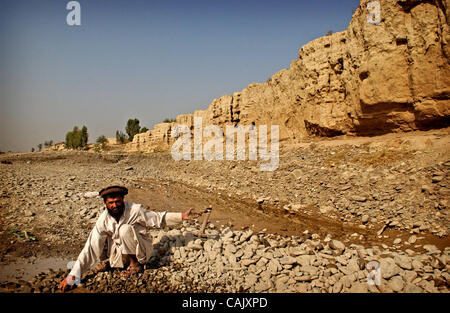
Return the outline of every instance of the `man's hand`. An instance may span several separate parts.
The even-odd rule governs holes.
[[[70,276],[69,274],[59,285],[59,289],[63,292],[65,292],[67,290],[71,290],[73,288],[74,284],[73,283],[71,283],[75,281],[75,277],[74,275]]]
[[[195,209],[191,208],[189,208],[189,209],[182,213],[182,220],[189,220],[195,218],[199,216],[199,214],[191,212],[191,211]]]

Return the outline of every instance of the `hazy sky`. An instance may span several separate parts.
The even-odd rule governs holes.
[[[273,0],[207,1],[79,0],[81,7],[81,26],[70,26],[66,24],[67,0],[0,0],[0,151],[28,151],[47,140],[63,141],[67,132],[75,126],[87,126],[91,143],[99,136],[115,137],[115,130],[123,130],[128,118],[139,118],[141,126],[150,128],[164,119],[206,108],[213,99],[242,89],[252,82],[264,82],[275,73],[288,66],[295,59],[301,46],[331,30],[335,32],[346,29],[351,19],[352,9],[358,8],[359,0],[277,1]]]

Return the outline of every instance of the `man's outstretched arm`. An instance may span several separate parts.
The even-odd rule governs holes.
[[[145,224],[149,227],[155,227],[160,228],[166,226],[172,226],[178,224],[184,220],[188,220],[193,218],[197,215],[192,212],[194,208],[191,208],[182,213],[164,212],[156,212],[142,209],[142,215],[145,221]]]

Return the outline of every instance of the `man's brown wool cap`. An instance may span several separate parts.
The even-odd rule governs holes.
[[[110,194],[120,194],[123,196],[127,195],[128,194],[128,190],[126,187],[120,186],[110,186],[103,189],[99,192],[99,195],[103,198]]]

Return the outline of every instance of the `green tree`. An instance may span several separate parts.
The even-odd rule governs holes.
[[[140,133],[144,133],[148,131],[148,128],[146,127],[142,127],[140,131]]]
[[[34,147],[32,147],[31,152],[34,152],[35,151]]]
[[[330,30],[326,33],[326,36],[329,36],[333,34],[333,32],[334,31]]]
[[[127,135],[122,132],[118,130],[116,132],[116,140],[122,144],[126,142],[127,141],[126,136]]]
[[[45,147],[48,147],[53,145],[53,140],[48,140],[50,141],[45,141],[44,144]]]
[[[98,137],[96,141],[97,144],[95,146],[96,151],[98,152],[100,152],[96,150],[100,150],[100,148],[101,146],[101,149],[105,149],[106,145],[107,141],[108,142],[107,138],[103,135],[102,135]]]
[[[104,135],[102,135],[98,137],[96,141],[96,143],[101,144],[103,145],[107,143],[108,140],[107,139]]]
[[[39,153],[42,149],[42,143],[38,144],[37,146],[39,150]]]
[[[81,133],[78,127],[79,126],[74,126],[74,127],[70,135],[71,138],[69,148],[74,149],[76,149],[80,147],[81,145]]]
[[[65,144],[66,148],[74,149],[78,149],[86,147],[87,145],[88,135],[87,128],[85,125],[81,130],[76,126],[75,125],[72,131],[67,133],[66,135],[66,139]]]
[[[170,118],[165,118],[163,121],[163,123],[171,123],[176,121],[176,119]]]
[[[81,130],[80,139],[81,143],[81,147],[86,147],[88,142],[88,131],[86,126],[83,126]]]
[[[72,148],[73,144],[73,132],[69,132],[66,134],[65,147],[68,148]]]
[[[129,119],[126,126],[125,130],[128,135],[128,140],[131,141],[132,141],[135,135],[140,133],[140,128],[139,121],[136,117],[135,119]]]
[[[81,132],[78,127],[79,126],[75,126],[73,132],[73,137],[72,148],[75,149],[81,147]]]

